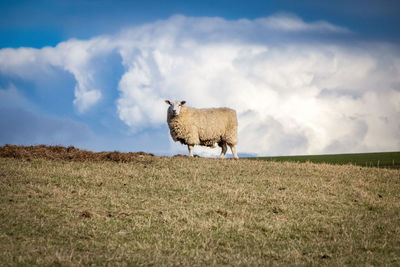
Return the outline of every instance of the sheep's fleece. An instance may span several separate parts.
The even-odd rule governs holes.
[[[238,122],[235,110],[228,108],[221,108],[199,109],[185,106],[186,101],[177,101],[173,102],[166,100],[165,102],[170,105],[167,114],[167,120],[171,136],[174,141],[178,141],[188,146],[190,156],[193,156],[193,149],[194,145],[199,145],[211,147],[214,147],[216,143],[222,148],[220,158],[224,157],[227,150],[227,145],[229,145],[235,158],[238,158],[236,151]]]

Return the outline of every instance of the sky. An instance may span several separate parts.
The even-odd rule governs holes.
[[[396,27],[400,22],[400,4],[395,0],[335,1],[257,1],[253,0],[241,1],[123,1],[63,1],[17,1],[0,1],[0,144],[36,145],[41,144],[70,146],[97,151],[143,151],[160,155],[186,154],[187,148],[171,139],[166,121],[167,106],[163,100],[185,100],[188,106],[199,108],[218,107],[230,107],[236,110],[239,123],[237,148],[240,156],[252,155],[262,156],[400,151],[400,32]],[[219,149],[195,147],[195,154],[214,157],[219,155]]]

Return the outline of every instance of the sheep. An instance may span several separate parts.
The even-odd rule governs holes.
[[[235,110],[228,108],[221,108],[199,109],[185,106],[186,101],[178,101],[172,102],[168,100],[164,100],[169,106],[167,114],[167,121],[172,139],[176,142],[178,141],[188,146],[189,156],[193,158],[193,150],[195,145],[214,147],[216,143],[220,146],[222,150],[219,157],[224,158],[227,151],[227,144],[230,147],[235,159],[238,159],[236,151],[238,122]]]

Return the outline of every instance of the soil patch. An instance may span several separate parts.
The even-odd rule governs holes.
[[[76,161],[101,162],[102,161],[125,162],[134,162],[151,163],[152,159],[154,155],[149,153],[141,152],[129,152],[125,153],[116,151],[112,152],[95,152],[79,149],[72,146],[67,147],[59,146],[48,146],[44,145],[28,146],[8,145],[0,146],[0,157],[7,158],[13,158],[26,160],[39,159],[57,160]]]

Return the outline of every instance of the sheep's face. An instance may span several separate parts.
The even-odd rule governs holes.
[[[168,109],[168,113],[174,116],[178,116],[180,114],[181,106],[182,106],[187,102],[185,101],[178,101],[172,102],[168,100],[165,101],[165,102],[170,105]]]

